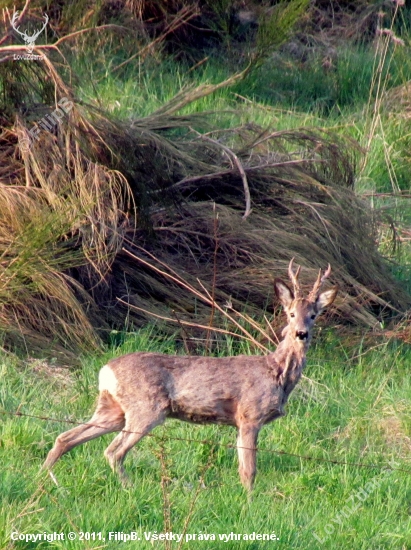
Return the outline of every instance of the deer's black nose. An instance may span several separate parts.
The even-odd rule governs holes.
[[[308,332],[306,331],[296,331],[296,337],[301,340],[304,340],[308,338]]]

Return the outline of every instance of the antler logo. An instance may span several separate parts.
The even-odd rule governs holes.
[[[21,27],[15,27],[18,21],[19,15],[19,11],[15,12],[11,21],[11,25],[16,32],[22,36],[24,41],[25,41],[28,53],[32,54],[35,44],[35,42],[38,37],[43,31],[47,25],[49,18],[47,14],[44,15],[45,22],[42,28],[37,32],[36,31],[31,35],[27,34],[27,32],[22,32],[18,29]]]

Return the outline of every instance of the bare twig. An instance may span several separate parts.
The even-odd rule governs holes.
[[[197,281],[206,294],[202,293],[181,278],[177,273],[170,269],[175,276],[160,269],[132,253],[123,247],[123,251],[136,260],[180,285],[188,290],[207,304],[211,306],[213,302],[210,294],[198,278]],[[261,350],[267,353],[269,350],[255,339],[250,333],[222,308],[215,302],[215,307],[241,331],[246,337],[245,339],[249,340]],[[149,314],[151,313],[136,306],[130,304],[126,304],[141,311],[144,311]],[[152,258],[156,260],[155,255],[148,253]],[[157,260],[160,264],[165,266],[168,270],[168,266]],[[165,319],[166,318],[152,314],[155,316]],[[121,302],[125,303],[121,299],[117,298]],[[201,326],[196,324],[191,326]],[[209,329],[209,326],[204,328]]]
[[[252,166],[243,166],[245,173],[258,171],[264,168],[278,168],[286,166],[313,163],[325,163],[325,161],[321,159],[297,159],[295,160],[283,161],[272,163],[266,162]],[[184,185],[193,183],[197,181],[212,179],[232,174],[233,170],[231,169],[226,169],[195,176],[188,176],[177,182],[169,186],[169,189],[175,189]],[[159,193],[162,191],[154,191]]]
[[[172,271],[173,275],[162,270],[137,256],[125,248],[121,249],[131,257],[164,276],[165,277],[175,282],[192,293],[205,303],[211,306],[213,302],[211,295],[201,282],[197,279],[198,283],[206,294],[199,291],[194,287],[185,281],[174,271],[170,269]],[[239,323],[226,311],[214,301],[215,307],[228,319],[245,335],[245,340],[250,340],[256,347],[267,354],[270,350],[261,344]],[[128,306],[165,320],[172,321],[174,320],[172,319],[157,315],[131,304],[127,304]],[[150,256],[168,269],[168,267],[159,260],[152,254],[148,253]],[[197,324],[191,323],[191,326],[195,326],[208,329],[211,327],[205,327]],[[218,332],[222,332],[222,329],[212,329]],[[126,303],[118,297],[117,299],[119,302]],[[185,324],[190,324],[186,321],[179,321]],[[232,335],[239,336],[234,333],[231,333]]]
[[[403,198],[407,198],[407,199],[411,198],[411,194],[400,192],[384,192],[386,193],[381,192],[381,193],[377,192],[361,193],[362,198],[363,197],[384,197]]]
[[[176,319],[160,315],[135,305],[129,303],[117,297],[117,301],[131,308],[144,313],[155,318],[170,322],[176,323]],[[228,335],[244,340],[249,341],[251,340],[246,336],[224,329],[213,327],[212,331]],[[178,323],[182,325],[189,326],[200,329],[209,330],[209,326],[183,320],[179,318]],[[270,351],[261,344],[259,345],[262,351],[270,352]]]
[[[186,354],[189,355],[191,354],[187,343],[190,339],[190,338],[184,326],[178,316],[176,310],[171,310],[174,315],[178,324],[179,324],[182,332],[182,337]]]
[[[125,27],[114,24],[107,24],[98,26],[82,29],[68,34],[62,37],[52,44],[55,48],[63,42],[85,33],[93,31],[97,31],[111,29],[115,30],[130,31]]]
[[[207,56],[201,60],[191,67],[187,72],[187,74],[193,71],[204,64],[205,63],[209,60],[209,56]]]
[[[212,290],[211,295],[211,301],[212,299],[210,318],[209,324],[210,330],[207,331],[206,340],[206,349],[210,350],[209,348],[210,344],[209,339],[211,335],[211,329],[213,325],[214,314],[215,310],[215,291],[216,285],[217,263],[217,254],[219,245],[218,240],[218,214],[216,211],[216,205],[214,201],[213,205],[214,217],[213,229],[214,237],[214,243],[213,270]]]
[[[258,348],[265,351],[265,352],[269,352],[269,350],[255,339],[250,333],[222,308],[215,301],[215,307],[226,317],[232,322],[247,336],[249,341],[253,343]],[[197,280],[211,302],[211,296],[208,290],[207,290],[199,279]]]
[[[279,339],[273,328],[271,324],[265,315],[264,314],[264,318],[269,328],[271,333],[272,333],[275,340],[275,342],[278,346],[279,340]],[[271,339],[270,337],[270,341],[274,341]]]
[[[210,137],[192,130],[202,139],[212,143],[222,149],[226,153],[228,157],[232,159],[236,166],[240,174],[242,181],[244,189],[245,201],[246,205],[244,215],[243,213],[242,219],[244,220],[250,215],[251,211],[251,197],[247,178],[246,173],[243,166],[238,157],[230,148],[224,145],[218,141],[211,138]]]
[[[169,465],[167,461],[165,449],[165,442],[162,438],[159,443],[159,447],[160,449],[158,453],[156,453],[159,459],[161,466],[161,485],[163,500],[163,512],[164,528],[164,532],[171,532],[172,530],[171,507],[170,492],[168,487],[171,480],[169,474]],[[164,539],[164,546],[166,550],[171,550],[172,546],[170,540]]]
[[[191,501],[189,509],[187,514],[185,520],[182,531],[182,537],[179,544],[177,550],[181,549],[184,542],[185,536],[190,522],[193,514],[195,505],[198,499],[201,489],[204,488],[204,479],[205,475],[212,465],[214,457],[215,451],[214,445],[210,450],[207,462],[204,466],[200,475],[198,482],[196,491]]]

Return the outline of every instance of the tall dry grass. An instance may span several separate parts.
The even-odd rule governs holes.
[[[346,321],[371,326],[409,306],[410,298],[392,276],[378,251],[379,219],[355,194],[353,187],[360,150],[356,144],[333,133],[314,128],[281,132],[252,125],[228,128],[213,128],[206,114],[180,115],[179,111],[196,100],[244,77],[246,70],[217,85],[207,85],[185,90],[147,117],[121,122],[90,106],[79,103],[56,67],[61,54],[56,46],[39,46],[43,59],[32,64],[12,63],[12,54],[25,48],[4,45],[0,52],[0,74],[4,105],[0,146],[0,182],[4,205],[0,214],[2,271],[0,326],[7,345],[24,347],[29,351],[41,349],[84,351],[97,347],[110,328],[146,322],[148,314],[137,313],[116,299],[158,314],[173,310],[183,319],[208,320],[210,311],[178,285],[128,254],[145,258],[143,250],[149,251],[195,286],[199,277],[220,303],[228,302],[257,316],[271,304],[271,281],[275,275],[283,274],[291,256],[307,268],[303,271],[310,281],[319,267],[332,264],[335,279],[341,286],[341,298],[333,311]],[[73,104],[72,110],[49,130],[42,128],[36,141],[29,131],[54,110],[63,97]]]

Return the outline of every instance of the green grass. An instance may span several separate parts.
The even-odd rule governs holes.
[[[39,469],[56,436],[70,427],[62,422],[24,417],[2,416],[0,441],[1,479],[0,510],[0,548],[117,548],[118,542],[108,540],[108,532],[137,532],[142,541],[129,543],[128,548],[153,548],[152,543],[144,540],[144,532],[165,532],[161,480],[165,478],[170,507],[171,530],[182,534],[188,517],[187,534],[215,534],[215,542],[191,541],[183,547],[198,548],[404,549],[411,548],[411,521],[410,516],[411,476],[403,472],[384,472],[383,468],[393,460],[398,468],[410,470],[411,386],[409,375],[410,347],[391,343],[366,352],[361,346],[347,348],[339,343],[338,335],[330,334],[310,350],[306,374],[312,382],[303,381],[291,396],[287,416],[265,427],[260,434],[257,479],[252,499],[248,500],[238,479],[236,451],[226,446],[235,443],[235,429],[221,426],[199,426],[170,421],[154,430],[155,438],[146,437],[129,454],[125,465],[133,483],[130,488],[124,490],[103,457],[103,451],[113,437],[109,435],[75,448],[57,463],[54,470],[59,486]],[[110,350],[101,358],[85,359],[80,371],[56,370],[40,362],[23,366],[6,357],[2,358],[0,409],[73,421],[85,421],[90,418],[97,393],[96,380],[99,367],[111,356],[137,349],[173,353],[174,342],[156,337],[156,331],[141,331],[125,338],[121,346]],[[10,532],[22,533],[101,532],[107,541],[10,543]],[[233,533],[276,533],[278,542],[220,541],[218,535]],[[369,468],[333,464],[325,460],[369,464]],[[307,460],[274,451],[317,457],[326,461]],[[153,547],[163,547],[165,543],[157,541]],[[201,444],[203,440],[211,441],[216,445]],[[203,482],[197,494],[200,476]]]

